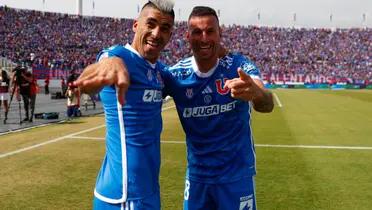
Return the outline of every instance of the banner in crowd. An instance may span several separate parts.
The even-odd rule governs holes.
[[[293,74],[287,73],[289,74],[275,73],[268,73],[262,72],[262,79],[267,82],[273,84],[278,84],[276,83],[283,84],[297,83],[310,84],[333,84],[337,83],[358,84],[371,84],[372,81],[356,80],[352,78],[348,77],[340,77],[328,76],[320,74]],[[61,78],[67,79],[70,74],[72,74],[72,71],[66,70],[54,69],[50,70],[44,69],[33,69],[33,73],[37,79],[44,79],[48,77],[51,79],[63,79]],[[74,70],[74,73],[79,74],[84,70],[80,69],[78,70]]]
[[[33,74],[36,78],[37,79],[44,79],[48,78],[52,80],[52,79],[56,80],[59,79],[57,80],[64,78],[62,79],[67,79],[73,72],[77,74],[79,74],[83,71],[82,69],[78,70],[68,71],[70,70],[53,69],[47,70],[49,69],[33,69]]]
[[[314,84],[325,84],[323,83],[331,84],[339,82],[344,83],[352,83],[355,81],[351,78],[347,77],[341,77],[328,76],[320,74],[298,74],[292,73],[294,74],[270,73],[262,73],[262,76],[263,80],[268,82],[269,83],[300,83],[309,84],[313,83]],[[363,82],[365,81],[361,81],[359,82]]]

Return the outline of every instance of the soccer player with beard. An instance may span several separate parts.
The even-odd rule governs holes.
[[[184,210],[252,210],[256,208],[254,178],[256,173],[256,162],[254,145],[251,126],[251,112],[252,108],[260,112],[271,112],[273,108],[273,102],[271,93],[265,89],[260,76],[260,72],[254,63],[239,53],[230,53],[219,59],[221,31],[216,13],[211,7],[195,7],[189,16],[187,38],[193,53],[193,57],[183,59],[174,66],[162,72],[165,87],[162,94],[172,96],[174,100],[180,120],[186,135],[188,165],[187,169],[184,196]]]
[[[251,130],[251,109],[261,112],[271,112],[273,108],[272,94],[264,88],[258,68],[248,59],[239,53],[230,53],[219,59],[224,52],[220,45],[221,32],[217,15],[214,10],[208,7],[195,7],[189,18],[187,36],[194,55],[193,57],[185,59],[169,69],[160,69],[161,75],[164,82],[163,96],[169,95],[173,96],[182,125],[186,134],[188,161],[184,199],[184,209],[190,210],[201,209],[240,209],[256,209],[254,179],[256,173],[254,145]],[[77,83],[88,93],[97,90],[104,84],[116,85],[120,92],[125,93],[126,87],[129,83],[126,67],[116,61],[97,68],[93,66],[87,68]],[[159,100],[158,96],[159,92],[148,91],[143,96],[142,100],[148,101]],[[151,41],[145,41],[146,45],[157,46]],[[132,83],[135,76],[131,75],[130,79]],[[130,103],[131,98],[127,96],[126,100]],[[120,103],[124,102],[123,98],[119,98]]]

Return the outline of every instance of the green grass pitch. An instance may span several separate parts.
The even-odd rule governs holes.
[[[342,90],[338,91],[322,90],[278,90],[272,91],[277,95],[276,106],[272,114],[253,113],[253,129],[256,147],[257,165],[256,188],[258,208],[262,210],[299,210],[320,209],[329,210],[372,209],[372,91],[362,90]],[[0,136],[0,209],[91,209],[95,180],[105,151],[104,140],[105,127],[99,127],[105,123],[102,115],[74,120],[68,123],[63,123]],[[171,101],[164,105],[163,120],[162,149],[161,186],[162,208],[166,210],[175,210],[182,209],[183,193],[186,159],[184,135]]]

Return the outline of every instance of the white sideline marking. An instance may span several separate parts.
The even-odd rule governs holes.
[[[65,139],[72,138],[76,138],[75,136],[80,134],[88,132],[101,128],[105,127],[105,125],[101,125],[96,127],[95,127],[78,132],[67,135],[50,140],[42,143],[37,144],[27,147],[21,149],[6,153],[2,154],[0,154],[0,159],[6,157],[16,154],[26,151],[42,146],[60,141]],[[176,106],[172,106],[164,108],[161,110],[164,111],[174,108]],[[100,138],[90,137],[82,137],[83,139],[87,138],[92,139],[96,139],[101,140]],[[43,125],[39,127],[43,127],[46,125]]]
[[[358,150],[372,150],[372,147],[351,146],[334,146],[314,145],[283,145],[265,144],[255,144],[255,147],[262,147],[281,148],[296,148],[315,149],[331,149]],[[78,136],[70,137],[71,138],[78,139],[82,139],[101,140],[105,140],[105,138],[101,137],[90,137]],[[161,143],[172,144],[185,144],[185,141],[161,141]]]
[[[276,93],[273,93],[275,99],[279,107],[283,107],[283,106],[280,100],[279,99],[279,98]]]
[[[281,145],[263,144],[257,144],[254,146],[259,147],[267,147],[286,148],[297,148],[316,149],[335,149],[352,150],[372,150],[372,147],[351,146],[333,146],[315,145]]]
[[[103,137],[94,137],[78,136],[73,136],[68,138],[77,139],[81,139],[96,140],[105,140],[105,138]],[[185,144],[185,142],[183,141],[161,141],[161,143],[172,144]]]
[[[19,129],[14,130],[10,130],[6,132],[0,133],[0,136],[5,135],[11,134],[12,133],[16,133],[29,130],[33,129],[47,126],[55,124],[61,124],[67,122],[67,120],[59,120],[61,121],[54,122],[50,122],[43,124],[33,126]],[[104,116],[104,113],[100,113],[102,114],[94,114],[91,116]]]
[[[93,137],[79,136],[72,136],[68,138],[75,139],[81,139],[96,140],[105,140],[105,138],[101,137]]]
[[[2,154],[0,154],[0,159],[6,157],[19,153],[26,151],[42,146],[53,143],[69,138],[73,137],[73,136],[88,132],[104,127],[105,127],[105,125],[102,125],[95,127],[81,131],[77,132],[64,136],[53,139],[42,143],[37,144],[27,147],[21,149],[6,153]]]
[[[95,127],[67,135],[60,137],[41,143],[28,147],[2,154],[0,154],[0,159],[6,157],[26,151],[42,146],[60,141],[69,138],[78,139],[76,138],[83,139],[104,140],[104,138],[98,137],[81,137],[77,136],[77,135],[92,131],[98,129],[105,127],[105,125],[102,125]],[[287,148],[298,148],[319,149],[338,149],[359,150],[372,150],[372,147],[349,146],[332,146],[310,145],[283,145],[261,144],[257,144],[254,146],[259,147],[266,147]],[[161,141],[161,143],[176,144],[185,144],[185,142],[183,141]],[[172,107],[167,107],[162,109],[162,111],[165,111],[173,108],[176,106],[170,106]],[[280,101],[278,102],[279,106],[281,107]],[[276,96],[275,92],[273,96]]]
[[[185,141],[161,141],[161,143],[170,144],[185,144]]]
[[[162,111],[165,111],[170,109],[175,108],[174,104],[173,106],[163,108]]]
[[[0,133],[0,136],[5,135],[11,134],[12,133],[16,133],[29,130],[36,128],[39,128],[47,126],[54,124],[59,124],[67,122],[65,121],[67,120],[63,120],[56,122],[52,122],[38,125],[30,127],[23,128],[15,130],[11,130],[6,132]]]

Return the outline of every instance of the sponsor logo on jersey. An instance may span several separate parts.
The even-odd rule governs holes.
[[[146,90],[144,91],[143,100],[145,102],[161,102],[162,100],[162,92],[159,90]]]
[[[240,205],[239,210],[252,210],[253,208],[253,195],[248,195],[250,196],[245,196],[240,198]]]
[[[205,104],[210,104],[212,100],[212,96],[210,95],[206,95],[205,94],[204,99]]]
[[[202,94],[208,94],[213,93],[213,90],[209,87],[211,86],[207,86],[202,92]]]
[[[185,93],[187,98],[191,99],[193,96],[193,89],[192,88],[188,88],[187,90],[186,88],[186,93]]]
[[[205,117],[210,116],[217,115],[221,113],[227,112],[232,110],[235,109],[237,101],[235,101],[225,104],[215,104],[207,106],[194,107],[190,108],[184,108],[183,112],[183,116],[184,118],[197,117]]]
[[[225,83],[225,82],[229,79],[225,78],[223,79],[223,83],[221,79],[218,79],[215,81],[216,87],[217,92],[221,95],[225,95],[229,93],[230,90],[226,87],[225,88],[223,87]]]

